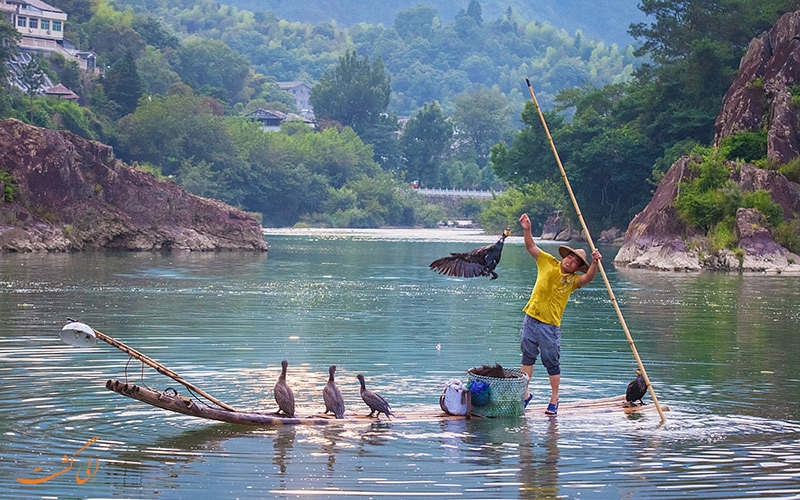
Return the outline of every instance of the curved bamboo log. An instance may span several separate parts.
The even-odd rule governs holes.
[[[175,372],[123,343],[92,328],[93,331],[97,338],[119,349],[132,357],[153,368],[158,372],[171,378],[188,388],[204,397],[228,411],[235,412],[236,410],[230,406],[213,397],[197,387],[187,382]]]

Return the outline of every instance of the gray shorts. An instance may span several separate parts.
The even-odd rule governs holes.
[[[560,326],[546,324],[526,314],[520,332],[520,340],[522,355],[522,365],[533,365],[541,352],[541,361],[550,376],[560,374],[560,355],[561,333]]]

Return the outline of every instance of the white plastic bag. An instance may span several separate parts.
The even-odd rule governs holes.
[[[440,405],[443,411],[452,415],[467,415],[469,410],[467,401],[468,395],[468,390],[459,379],[451,379],[445,386],[444,390],[440,398]]]

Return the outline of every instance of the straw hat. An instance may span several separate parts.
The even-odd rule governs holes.
[[[577,270],[578,271],[585,273],[589,270],[589,264],[586,258],[586,254],[585,250],[581,249],[573,249],[567,246],[561,245],[558,249],[560,255],[562,259],[567,257],[568,255],[573,254],[583,263]]]

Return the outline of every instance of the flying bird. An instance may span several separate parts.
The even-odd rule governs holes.
[[[637,377],[629,383],[626,393],[626,401],[625,406],[627,407],[640,406],[634,403],[639,400],[640,405],[645,405],[641,398],[647,393],[647,385],[640,370],[637,370]]]
[[[497,279],[498,275],[494,270],[500,260],[505,238],[510,234],[510,230],[506,229],[495,244],[482,247],[473,250],[467,253],[451,253],[450,256],[441,258],[431,263],[430,268],[436,271],[440,274],[445,274],[449,276],[463,277],[467,278],[481,276],[491,276],[491,280]]]
[[[387,416],[394,416],[387,401],[380,395],[366,389],[364,376],[361,373],[356,376],[360,383],[360,392],[362,399],[371,410],[370,414],[368,416],[372,417],[376,411],[379,418],[380,413],[384,413]]]
[[[284,360],[281,362],[282,370],[280,376],[273,389],[275,399],[279,407],[278,414],[282,413],[286,416],[290,417],[294,417],[295,409],[295,401],[293,392],[288,386],[286,382],[286,376],[288,364],[288,360]]]
[[[329,379],[323,391],[323,397],[325,405],[325,414],[332,411],[336,419],[344,418],[345,404],[340,391],[334,381],[334,375],[336,368],[335,364],[329,367]]]

